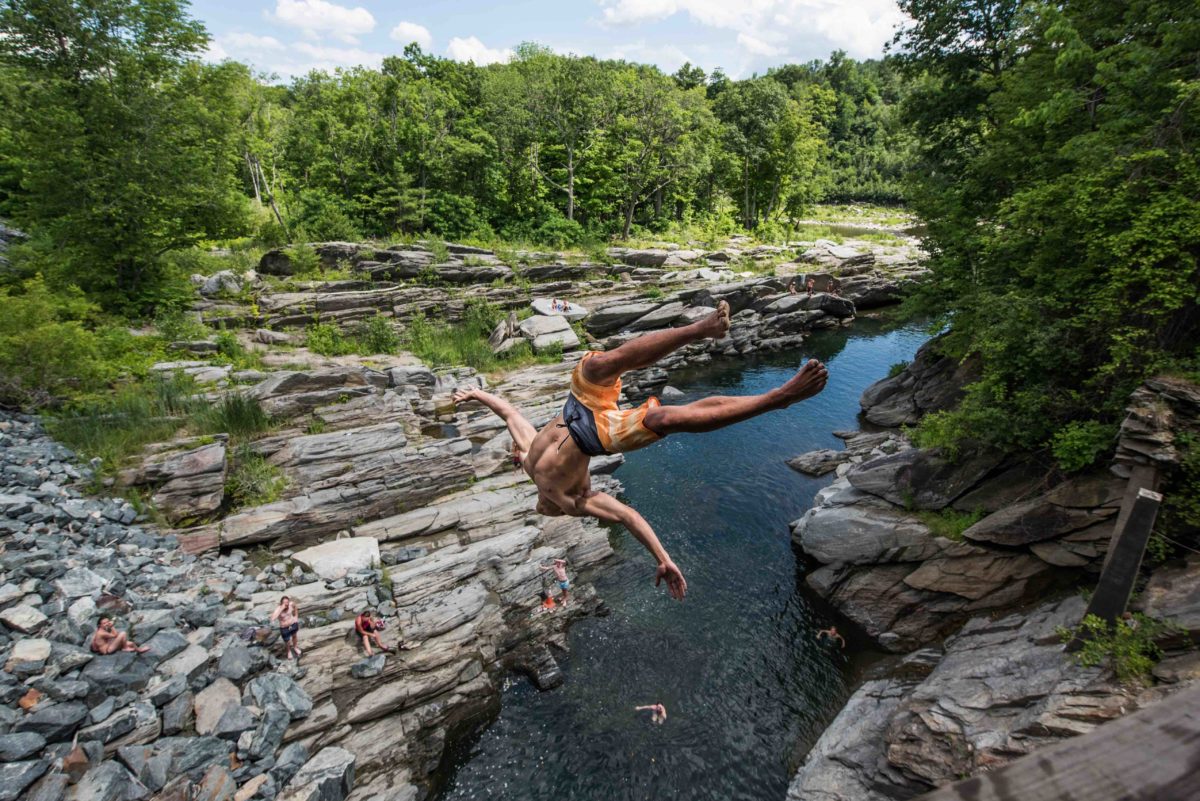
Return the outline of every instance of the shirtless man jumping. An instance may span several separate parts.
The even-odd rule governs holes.
[[[723,300],[712,315],[691,325],[648,333],[607,352],[587,352],[573,370],[570,392],[562,412],[539,431],[508,402],[480,389],[460,389],[453,394],[455,404],[477,399],[505,421],[524,468],[538,488],[537,512],[551,516],[591,516],[605,522],[622,523],[657,561],[656,586],[664,580],[672,597],[683,600],[687,582],[641,514],[606,493],[591,490],[588,465],[592,456],[637,450],[671,434],[709,432],[798,402],[821,392],[829,376],[823,364],[813,358],[782,386],[757,396],[714,396],[681,406],[663,406],[653,397],[634,409],[618,409],[622,373],[647,367],[682,346],[708,338],[719,339],[729,333],[730,307]]]

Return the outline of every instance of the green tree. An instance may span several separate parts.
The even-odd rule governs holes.
[[[241,66],[205,66],[192,59],[208,41],[200,24],[188,18],[178,0],[118,2],[111,0],[13,0],[0,9],[0,59],[17,78],[8,156],[14,164],[20,187],[6,198],[6,213],[54,246],[53,277],[58,283],[77,283],[111,307],[137,308],[151,302],[162,271],[162,254],[206,238],[238,234],[245,222],[245,200],[238,187],[236,155],[230,146],[235,123],[227,113]]]
[[[1197,363],[1200,340],[1200,171],[1195,152],[1200,82],[1193,60],[1200,47],[1200,10],[1191,4],[1152,0],[1123,4],[1086,1],[1032,7],[1024,16],[1001,4],[991,16],[956,17],[938,4],[906,33],[914,62],[929,73],[911,108],[923,131],[922,164],[911,196],[928,224],[933,273],[920,298],[923,305],[952,323],[945,347],[954,356],[978,355],[984,372],[957,411],[933,420],[930,425],[1006,447],[1037,448],[1055,441],[1078,469],[1080,431],[1110,432],[1120,420],[1131,388],[1155,371]]]

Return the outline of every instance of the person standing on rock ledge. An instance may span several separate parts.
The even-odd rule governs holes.
[[[636,450],[673,433],[699,433],[711,431],[811,398],[824,388],[829,374],[822,363],[812,358],[784,385],[757,396],[714,396],[681,406],[663,406],[653,397],[635,409],[618,409],[622,374],[630,370],[648,367],[679,348],[704,339],[723,339],[730,330],[730,306],[722,300],[711,316],[687,326],[651,332],[627,342],[609,352],[587,352],[572,372],[571,389],[562,412],[539,431],[508,402],[481,389],[458,389],[453,395],[454,404],[477,400],[505,421],[517,449],[524,454],[522,465],[539,490],[536,511],[547,516],[586,516],[624,525],[657,561],[655,586],[665,580],[671,596],[681,601],[686,593],[687,582],[641,514],[607,494],[591,490],[589,467],[590,457]]]
[[[280,633],[286,648],[285,658],[290,659],[294,658],[298,661],[302,653],[298,645],[298,631],[300,627],[297,606],[288,596],[283,596],[279,604],[270,616],[271,621],[278,621]]]
[[[561,604],[566,605],[569,600],[569,594],[570,584],[566,569],[566,560],[561,558],[557,558],[553,560],[553,564],[548,566],[538,565],[542,571],[553,570],[561,592]]]

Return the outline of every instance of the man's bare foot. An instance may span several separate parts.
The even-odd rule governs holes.
[[[730,308],[728,302],[721,300],[715,312],[700,322],[704,338],[721,339],[728,333],[731,323]]]
[[[828,373],[824,364],[817,359],[810,359],[793,377],[780,387],[778,391],[783,398],[785,406],[807,399],[821,392],[825,386],[828,378]]]

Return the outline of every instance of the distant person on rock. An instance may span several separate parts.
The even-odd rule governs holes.
[[[566,570],[566,559],[556,558],[551,565],[547,566],[538,565],[542,571],[553,571],[561,592],[561,604],[566,605],[569,600],[569,594],[570,584]]]
[[[97,629],[92,637],[90,647],[93,652],[102,655],[110,655],[120,651],[142,653],[148,652],[149,648],[145,646],[139,646],[130,639],[126,632],[116,631],[114,622],[109,618],[101,618]]]
[[[542,602],[538,611],[542,613],[552,612],[556,609],[557,605],[552,594],[547,590],[542,590],[541,593]]]
[[[380,633],[385,627],[384,622],[376,616],[374,610],[368,609],[358,615],[355,620],[355,631],[361,638],[365,653],[368,657],[373,656],[371,644],[373,641],[378,649],[383,652],[391,652],[389,648],[383,645]]]
[[[796,286],[796,279],[793,279],[788,285],[787,289],[790,295],[799,294]]]
[[[711,315],[690,325],[651,332],[631,340],[610,351],[586,353],[572,372],[571,387],[563,411],[539,431],[508,402],[481,389],[458,389],[452,397],[456,405],[473,400],[481,402],[506,422],[509,432],[522,457],[523,466],[538,488],[537,512],[551,516],[591,516],[605,522],[620,523],[640,541],[656,561],[656,585],[665,580],[671,596],[683,600],[687,583],[648,523],[636,511],[607,494],[591,490],[589,463],[591,457],[637,450],[671,434],[708,432],[775,410],[781,410],[821,392],[829,376],[823,364],[813,358],[782,386],[759,395],[708,397],[686,405],[662,406],[655,397],[630,410],[618,408],[623,372],[648,367],[683,346],[706,339],[723,339],[730,330],[730,306],[723,300]]]
[[[302,652],[298,645],[298,632],[300,625],[296,604],[287,596],[283,596],[279,604],[270,616],[270,621],[278,621],[280,634],[286,647],[286,653],[285,658],[299,660]]]
[[[665,705],[658,703],[658,704],[639,706],[635,707],[635,711],[651,711],[651,723],[658,725],[663,724],[667,718],[667,711]]]
[[[833,644],[835,640],[840,644],[840,648],[844,650],[846,645],[844,638],[838,632],[836,626],[832,626],[825,630],[820,630],[816,636],[817,641],[820,642],[827,639],[830,644]]]
[[[812,297],[815,287],[815,278],[809,277],[806,284],[807,293],[808,297]]]

